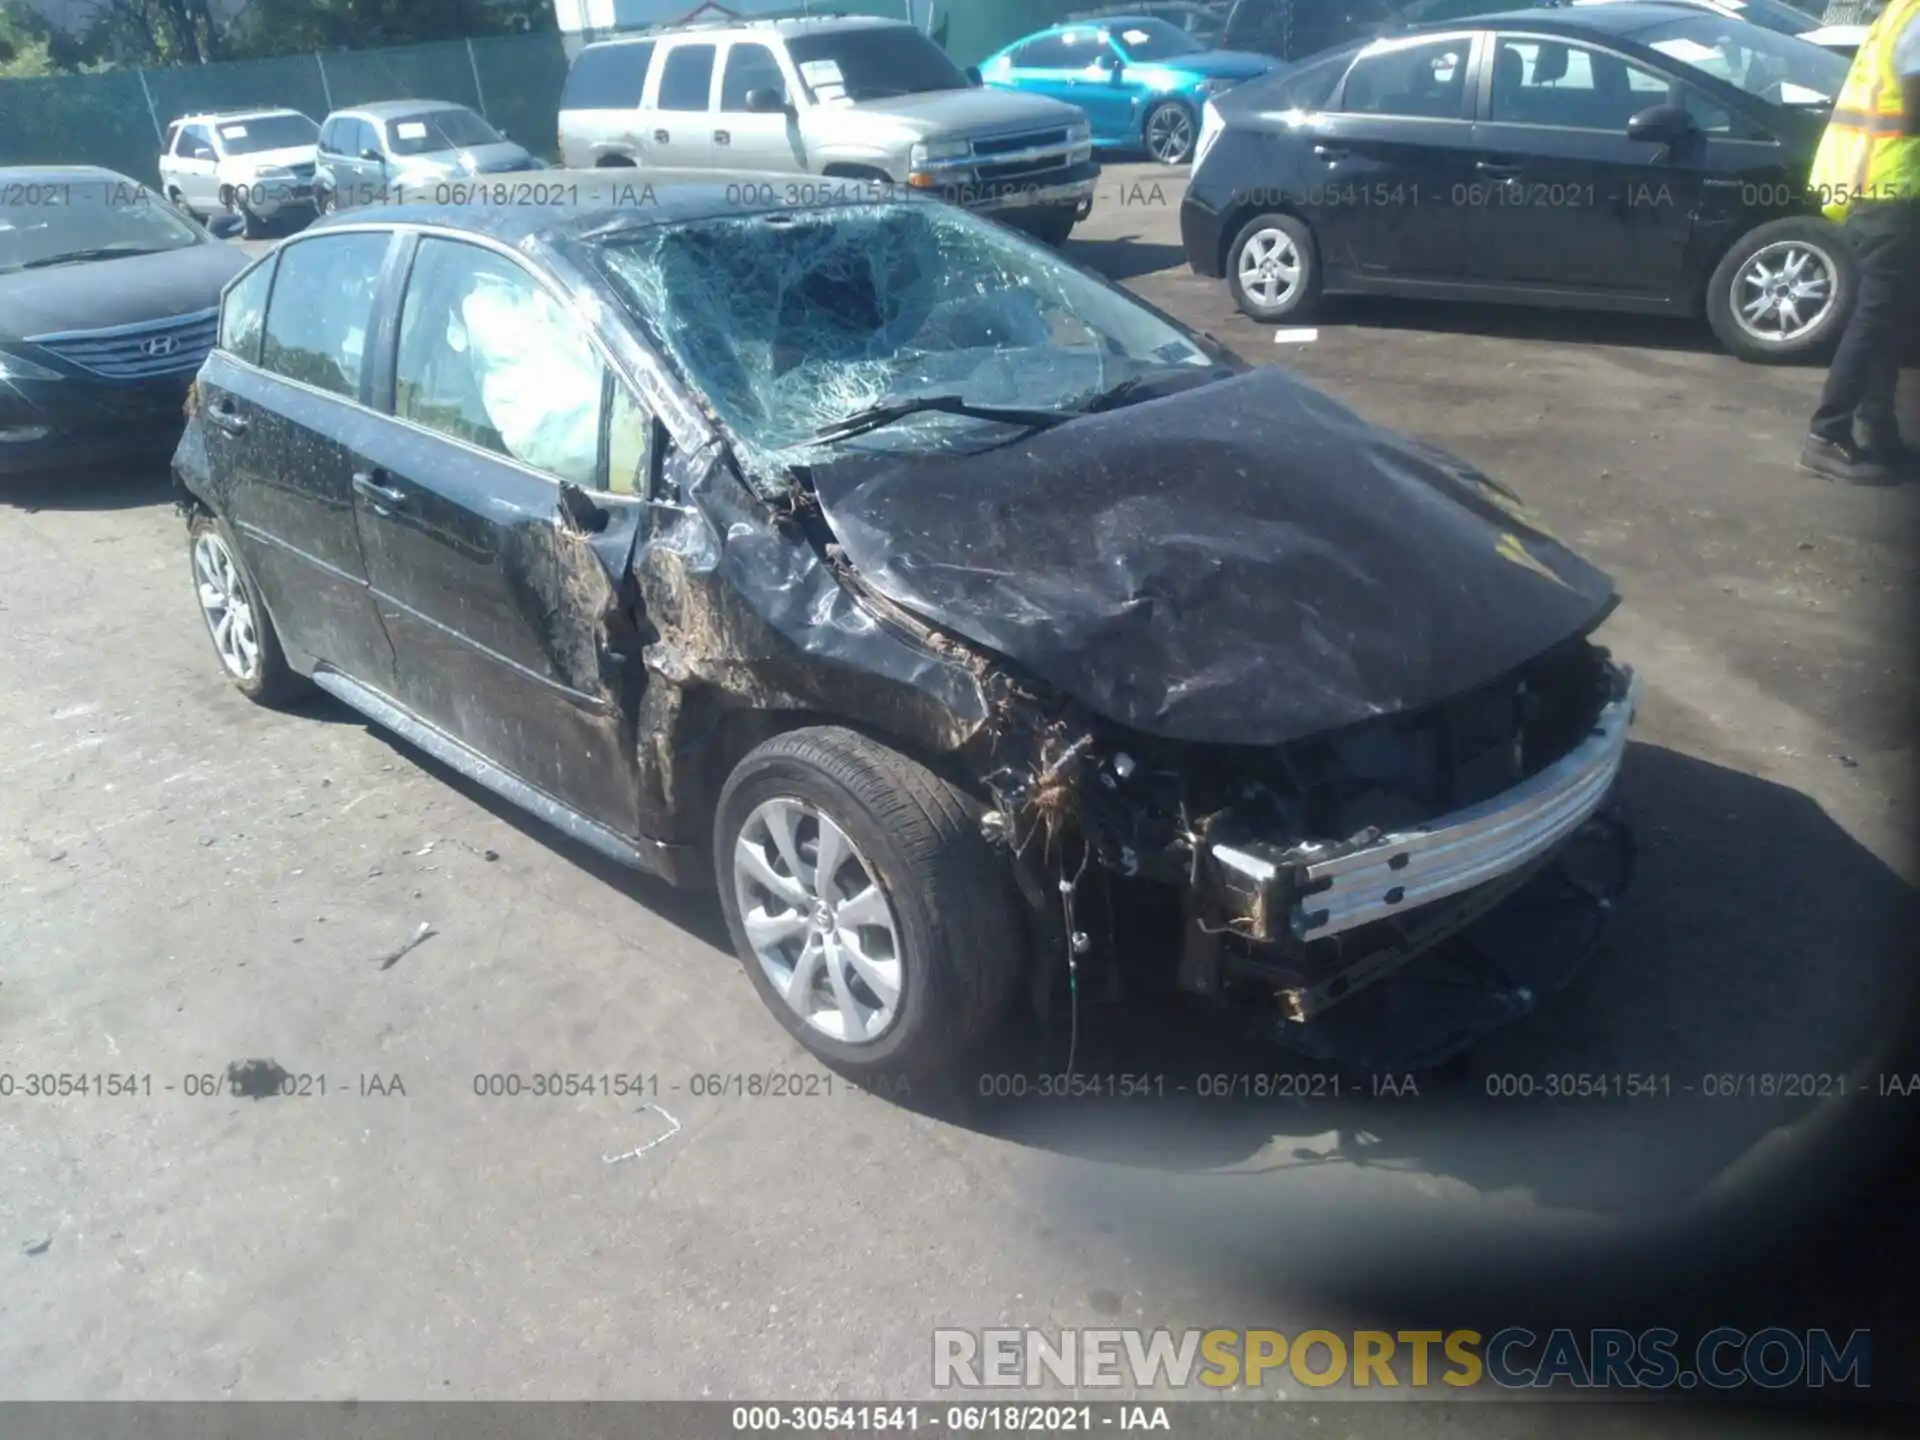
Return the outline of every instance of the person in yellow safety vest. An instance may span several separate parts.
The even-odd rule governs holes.
[[[1808,180],[1810,192],[1831,219],[1842,221],[1857,257],[1857,292],[1800,459],[1804,469],[1827,478],[1857,484],[1895,483],[1914,458],[1899,436],[1895,405],[1902,355],[1920,296],[1920,0],[1890,0],[1868,32],[1837,102]]]

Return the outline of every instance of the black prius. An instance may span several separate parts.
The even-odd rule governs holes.
[[[1637,690],[1589,639],[1616,602],[1612,582],[1550,537],[1508,491],[1449,456],[1387,433],[1271,368],[1252,369],[1113,285],[995,222],[919,198],[782,208],[776,184],[648,184],[556,172],[547,197],[519,206],[396,206],[333,217],[281,245],[231,285],[176,462],[193,582],[220,666],[245,694],[276,705],[318,688],[610,857],[681,883],[715,885],[749,980],[795,1038],[852,1073],[931,1071],[969,1050],[1018,1000],[1072,1003],[1096,982],[1180,990],[1253,1017],[1284,1042],[1342,1060],[1438,1058],[1550,993],[1588,949],[1623,876],[1624,832],[1607,808]]]
[[[1297,323],[1327,294],[1380,294],[1706,317],[1724,348],[1751,362],[1817,358],[1839,338],[1856,285],[1851,252],[1804,183],[1848,62],[1801,39],[1695,6],[1617,3],[1524,11],[1420,27],[1349,45],[1222,96],[1204,119],[1195,170],[1180,210],[1184,247],[1193,271],[1226,280],[1241,311],[1265,323]]]

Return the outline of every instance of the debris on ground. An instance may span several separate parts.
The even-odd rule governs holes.
[[[483,851],[483,859],[488,862],[492,862],[496,861],[500,858],[498,852],[492,848],[488,848]]]
[[[382,958],[379,967],[383,970],[391,968],[402,958],[436,933],[431,923],[422,921],[407,940]]]
[[[28,1256],[37,1256],[45,1253],[51,1248],[51,1236],[30,1241],[22,1246],[22,1253]]]
[[[283,1082],[291,1078],[290,1073],[272,1059],[248,1059],[228,1063],[225,1072],[229,1093],[240,1098],[258,1099],[271,1097],[281,1093]]]
[[[659,1115],[672,1127],[664,1133],[627,1152],[603,1156],[603,1162],[610,1165],[637,1158],[676,1135],[682,1128],[680,1122],[662,1107],[649,1103],[640,1106],[636,1113],[643,1114],[651,1111]]]

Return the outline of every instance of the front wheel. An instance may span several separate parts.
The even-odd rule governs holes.
[[[1278,323],[1306,318],[1316,302],[1320,288],[1317,249],[1312,232],[1304,222],[1290,215],[1271,213],[1256,216],[1243,226],[1228,249],[1227,275],[1236,304],[1248,317],[1263,323]]]
[[[836,1068],[858,1075],[932,1075],[980,1044],[1003,1017],[1024,957],[1010,875],[955,791],[936,775],[894,750],[849,729],[818,726],[777,736],[746,755],[723,788],[714,832],[718,887],[732,937],[754,988],[792,1036]]]
[[[1070,207],[1041,211],[1021,219],[1020,225],[1032,236],[1048,246],[1058,248],[1068,240],[1077,223],[1077,212]]]
[[[314,193],[314,202],[316,215],[323,216],[333,213],[336,207],[333,191],[329,188],[322,186],[316,186]]]
[[[1197,131],[1192,113],[1187,106],[1177,101],[1167,100],[1153,106],[1144,118],[1142,132],[1145,149],[1154,160],[1167,165],[1180,165],[1191,161],[1197,141]]]
[[[1705,306],[1709,323],[1724,347],[1738,358],[1753,363],[1789,363],[1821,358],[1837,343],[1852,307],[1857,284],[1853,253],[1839,228],[1824,220],[1796,217],[1763,224],[1739,240],[1725,255],[1709,280]]]

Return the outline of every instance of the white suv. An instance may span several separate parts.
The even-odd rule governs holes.
[[[187,115],[176,119],[168,127],[158,167],[164,194],[175,206],[201,219],[223,210],[240,216],[247,237],[257,237],[269,222],[288,213],[311,212],[318,127],[310,117],[286,108]]]
[[[562,96],[557,137],[568,167],[632,166],[648,171],[787,173],[843,183],[796,183],[794,194],[829,198],[853,182],[907,186],[1015,223],[1057,244],[1089,212],[1098,174],[1085,113],[1076,106],[1043,96],[981,87],[978,70],[963,72],[934,41],[908,23],[878,18],[835,16],[682,27],[586,46],[575,58]]]

